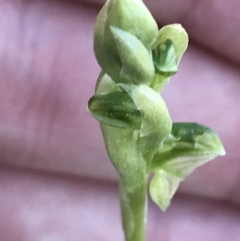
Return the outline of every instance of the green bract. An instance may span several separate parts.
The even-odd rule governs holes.
[[[141,0],[108,0],[98,15],[94,35],[94,49],[97,60],[102,69],[96,84],[95,95],[89,100],[88,107],[92,114],[100,123],[107,151],[111,161],[119,173],[120,181],[120,197],[122,216],[122,220],[126,241],[144,241],[147,204],[147,192],[149,173],[155,174],[150,183],[150,194],[153,200],[162,210],[166,210],[181,181],[197,167],[219,155],[224,155],[225,151],[219,138],[216,133],[207,127],[192,123],[172,123],[166,104],[159,93],[170,78],[178,69],[179,62],[188,45],[188,35],[180,24],[167,25],[158,31],[157,24]]]

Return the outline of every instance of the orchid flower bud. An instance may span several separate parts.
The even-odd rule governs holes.
[[[156,73],[150,86],[155,90],[161,92],[165,84],[169,83],[169,77],[177,72],[179,62],[183,55],[188,45],[188,36],[184,28],[179,24],[171,24],[165,26],[159,30],[158,36],[156,41],[153,45],[152,50],[153,60],[156,72]]]
[[[117,83],[137,83],[133,79],[138,78],[140,83],[148,83],[150,78],[152,79],[154,75],[153,71],[151,55],[152,45],[157,41],[158,28],[156,23],[149,11],[141,0],[108,0],[101,10],[97,18],[94,35],[94,51],[99,64],[103,70],[105,72]],[[123,46],[128,44],[129,38],[136,38],[139,43],[137,43],[138,47],[142,44],[141,49],[138,55],[140,61],[150,67],[146,80],[146,74],[145,72],[147,68],[143,69],[144,74],[140,74],[142,66],[134,62],[128,67],[125,66],[131,61],[122,60],[122,51],[127,53],[128,49],[124,49]],[[133,58],[136,59],[137,55],[131,51],[128,53],[129,59]],[[120,49],[119,46],[119,31],[122,31],[120,35],[122,44]],[[116,29],[119,29],[117,40],[116,39],[116,32],[109,27]],[[124,70],[132,68],[135,71],[127,71],[127,78]],[[123,33],[127,33],[128,36],[132,36],[125,40]],[[135,75],[137,68],[139,72],[137,77]],[[142,58],[142,55],[147,56],[146,58]]]

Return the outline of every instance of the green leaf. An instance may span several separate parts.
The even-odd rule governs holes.
[[[172,186],[177,187],[181,181],[199,166],[219,155],[225,155],[225,151],[220,139],[216,133],[208,127],[194,123],[174,123],[172,127],[171,133],[165,141],[163,146],[154,157],[151,169],[155,174],[155,175],[150,186],[150,193],[153,200],[159,205],[161,209],[165,210],[176,190]],[[161,185],[165,187],[162,190],[157,188]]]
[[[111,26],[111,30],[116,43],[117,48],[122,65],[120,75],[122,78],[129,80],[129,83],[140,84],[150,84],[153,78],[155,72],[152,60],[150,53],[141,42],[138,38],[131,34],[118,28]]]
[[[121,128],[125,128],[140,129],[142,122],[142,116],[140,111],[138,111],[136,106],[132,100],[127,93],[123,92],[115,92],[117,91],[106,94],[96,95],[89,99],[88,106],[89,109],[96,119],[100,120],[99,121],[109,125]]]

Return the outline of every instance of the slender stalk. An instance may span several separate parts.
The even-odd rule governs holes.
[[[141,186],[135,190],[133,191],[128,191],[125,186],[124,183],[123,179],[121,177],[120,184],[120,195],[122,218],[122,223],[125,235],[125,241],[145,241],[146,228],[147,214],[147,181]]]

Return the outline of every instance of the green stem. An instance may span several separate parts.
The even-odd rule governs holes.
[[[147,181],[141,186],[135,190],[133,191],[129,191],[126,186],[122,177],[120,180],[120,195],[121,205],[122,219],[122,223],[125,235],[125,241],[145,241],[146,226],[147,214]]]

